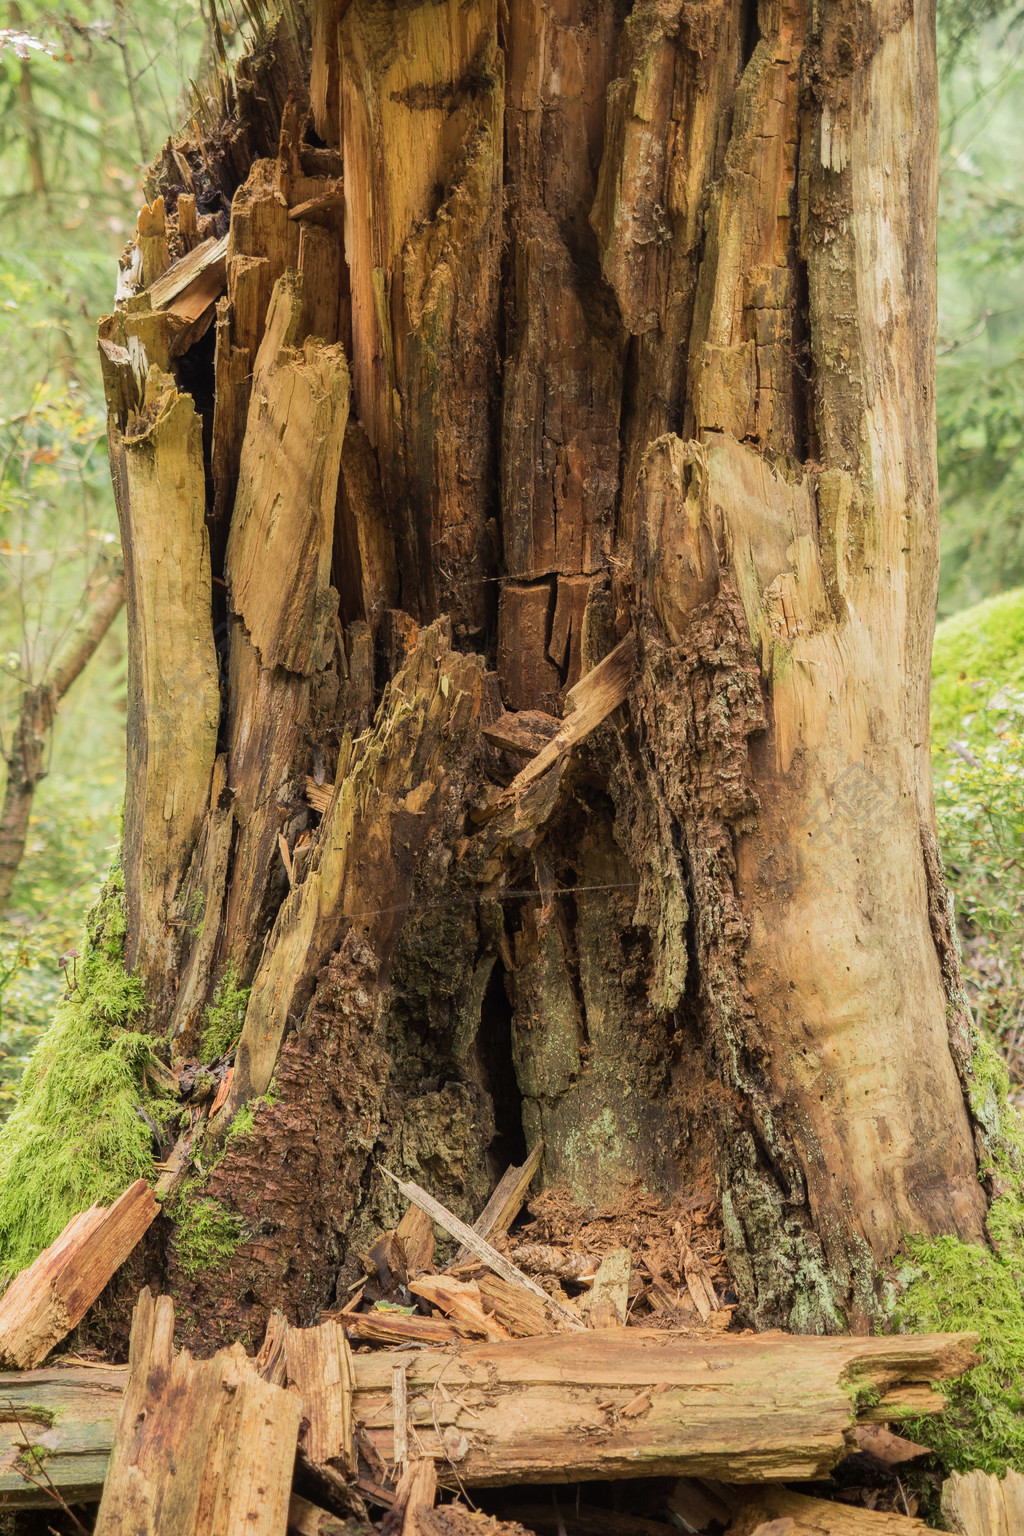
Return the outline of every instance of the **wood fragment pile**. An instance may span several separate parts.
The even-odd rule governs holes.
[[[0,1377],[0,1503],[13,1508],[99,1502],[96,1533],[144,1530],[172,1536],[314,1532],[391,1536],[590,1536],[670,1536],[673,1529],[750,1536],[907,1536],[925,1528],[909,1503],[868,1508],[782,1486],[825,1479],[851,1452],[888,1471],[924,1450],[880,1427],[907,1414],[941,1412],[945,1401],[932,1387],[972,1365],[974,1335],[815,1338],[731,1329],[728,1280],[714,1223],[700,1201],[669,1211],[635,1191],[615,1209],[589,1216],[551,1191],[531,1202],[532,1221],[510,1236],[540,1158],[539,1146],[523,1166],[509,1170],[472,1229],[414,1184],[393,1180],[410,1204],[398,1226],[375,1240],[347,1302],[313,1327],[297,1328],[275,1313],[255,1358],[238,1343],[203,1361],[174,1350],[174,1302],[144,1290],[136,1307],[128,1367],[69,1361]],[[133,1186],[111,1209],[86,1212],[0,1298],[0,1336],[8,1361],[34,1367],[79,1318],[152,1219],[156,1203],[145,1184]],[[1000,1536],[1017,1486],[964,1484],[949,1491],[949,1516],[965,1536]],[[447,1267],[436,1262],[437,1233],[460,1244]],[[587,1484],[621,1490],[615,1504],[587,1490]],[[562,1506],[554,1489],[577,1484]]]

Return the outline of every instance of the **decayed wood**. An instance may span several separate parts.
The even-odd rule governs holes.
[[[122,855],[128,916],[125,962],[130,971],[137,966],[146,987],[146,1001],[156,1017],[172,1001],[187,928],[179,897],[207,809],[217,742],[220,692],[210,613],[211,567],[205,520],[205,484],[201,422],[188,395],[180,395],[172,380],[154,367],[146,377],[144,403],[121,430],[115,421],[110,426],[111,456],[123,547],[129,624],[128,755]]]
[[[435,1239],[432,1219],[415,1205],[410,1204],[400,1221],[395,1234],[402,1244],[405,1256],[407,1272],[411,1274],[429,1268],[434,1255]]]
[[[332,576],[339,592],[341,617],[346,625],[360,619],[374,625],[383,609],[394,607],[398,597],[398,579],[393,536],[387,518],[376,459],[362,425],[350,419],[345,435],[341,465]]]
[[[853,1429],[868,1416],[857,1408],[851,1384],[888,1398],[894,1409],[917,1385],[958,1375],[973,1363],[975,1334],[882,1337],[728,1336],[705,1339],[632,1329],[353,1356],[353,1428],[363,1455],[393,1462],[392,1372],[405,1371],[409,1419],[417,1444],[437,1461],[442,1479],[453,1464],[466,1486],[676,1473],[738,1482],[820,1477],[849,1450]],[[28,1416],[56,1415],[49,1470],[58,1487],[98,1484],[97,1472],[112,1443],[114,1414],[102,1406],[126,1387],[123,1368],[85,1366],[0,1376],[0,1405],[10,1400]],[[297,1330],[280,1329],[257,1361],[247,1361],[236,1347],[205,1363],[171,1355],[172,1306],[167,1297],[155,1304],[146,1292],[140,1300],[140,1345],[131,1360],[165,1361],[156,1374],[163,1393],[204,1382],[201,1410],[208,1424],[226,1379],[242,1382],[262,1369],[276,1392],[284,1382],[284,1342]],[[33,1506],[41,1496],[2,1471],[0,1489]],[[139,1375],[121,1418],[127,1430],[142,1406],[145,1385]],[[11,1417],[2,1415],[0,1446],[17,1448],[24,1438]],[[292,1392],[295,1414],[289,1442],[294,1452],[298,1431],[299,1396]],[[119,1440],[119,1476],[128,1477],[124,1437]],[[140,1443],[139,1452],[155,1470],[158,1458]],[[374,1313],[350,1321],[368,1323]]]
[[[453,653],[440,625],[422,632],[406,667],[390,685],[373,730],[354,744],[347,738],[339,755],[333,801],[323,820],[305,877],[282,904],[253,985],[236,1060],[236,1076],[221,1118],[228,1122],[251,1095],[264,1092],[269,1085],[290,1010],[308,999],[320,966],[348,928],[387,952],[401,921],[418,851],[423,845],[442,803],[446,779],[445,765],[479,712],[483,668],[478,658]],[[401,857],[382,867],[370,850],[392,846],[392,829],[401,829]]]
[[[372,1536],[365,1524],[331,1514],[297,1494],[293,1493],[290,1500],[288,1512],[288,1532],[296,1536],[361,1536],[364,1531],[367,1536]]]
[[[299,1444],[300,1454],[315,1469],[331,1468],[344,1476],[355,1475],[352,1411],[353,1370],[351,1353],[343,1330],[336,1322],[329,1321],[310,1329],[288,1328],[285,1343],[288,1386],[294,1386],[303,1401],[303,1424]]]
[[[405,1197],[429,1215],[436,1224],[461,1241],[462,1246],[488,1266],[507,1283],[518,1285],[543,1299],[567,1326],[574,1329],[583,1328],[579,1318],[551,1298],[531,1279],[494,1248],[415,1183],[402,1181],[386,1170],[381,1170],[394,1182]]]
[[[950,1528],[960,1536],[1013,1536],[1024,1530],[1024,1476],[1010,1467],[1002,1479],[978,1470],[965,1474],[953,1473],[943,1484],[941,1503],[942,1513]]]
[[[68,1503],[99,1501],[121,1409],[127,1375],[126,1367],[89,1364],[7,1373],[0,1378],[0,1509],[54,1507],[53,1494],[42,1488],[37,1456],[30,1462],[24,1454],[36,1446],[43,1455],[46,1473]],[[21,1467],[32,1473],[35,1483],[24,1476]]]
[[[514,1337],[533,1337],[560,1331],[550,1314],[550,1302],[543,1301],[519,1285],[510,1284],[484,1268],[473,1275],[486,1309]]]
[[[433,1460],[428,1457],[420,1457],[410,1462],[403,1473],[396,1488],[394,1502],[383,1523],[384,1536],[428,1536],[427,1528],[422,1524],[422,1517],[433,1509],[437,1491],[437,1474]]]
[[[159,1532],[161,1536],[283,1536],[287,1522],[293,1466],[302,1406],[299,1396],[263,1381],[239,1344],[199,1363],[173,1349],[173,1302],[166,1296],[154,1301],[148,1289],[141,1293],[133,1322],[127,1387],[95,1528],[96,1536],[119,1536],[128,1529]]]
[[[486,613],[489,537],[494,467],[491,461],[494,344],[498,320],[498,266],[502,235],[502,77],[495,0],[442,0],[384,14],[369,0],[354,0],[345,10],[337,34],[340,59],[340,132],[344,166],[346,256],[352,287],[352,374],[356,412],[379,459],[388,504],[403,514],[398,536],[405,606],[425,622],[446,611],[455,623],[478,627]]]
[[[494,1318],[485,1312],[479,1287],[473,1282],[462,1281],[448,1276],[422,1276],[418,1279],[410,1281],[409,1288],[415,1295],[421,1296],[453,1319],[461,1331],[494,1340],[510,1338],[509,1332]]]
[[[520,711],[503,711],[495,720],[483,726],[483,734],[487,740],[501,749],[514,752],[522,756],[532,757],[549,742],[562,726],[562,720],[541,711],[524,710]]]
[[[617,1249],[603,1258],[595,1276],[593,1286],[586,1299],[584,1310],[585,1319],[591,1328],[598,1329],[624,1326],[626,1322],[631,1264],[631,1255],[629,1249]]]
[[[420,1342],[434,1344],[454,1343],[458,1337],[457,1330],[445,1320],[414,1316],[383,1310],[346,1316],[344,1323],[346,1335],[350,1340],[396,1344]]]
[[[974,1360],[975,1335],[902,1336],[893,1338],[734,1337],[701,1341],[631,1328],[402,1355],[356,1356],[356,1427],[384,1459],[391,1455],[390,1399],[391,1371],[400,1362],[406,1365],[409,1409],[423,1448],[442,1462],[450,1461],[465,1485],[682,1474],[742,1482],[820,1477],[845,1454],[858,1414],[850,1383],[897,1400],[906,1387],[962,1373]]]
[[[226,555],[232,605],[243,621],[262,664],[308,675],[318,666],[325,643],[333,643],[333,611],[329,595],[335,500],[348,407],[348,370],[342,350],[310,339],[301,345],[303,279],[293,276],[282,278],[273,291],[264,340],[255,362],[252,398],[241,455],[238,488]]]
[[[543,1141],[539,1139],[522,1165],[508,1167],[472,1228],[478,1237],[488,1239],[497,1234],[504,1234],[518,1215],[543,1156]],[[470,1256],[470,1250],[462,1245],[451,1262],[455,1265],[463,1264]]]
[[[159,1213],[160,1208],[146,1180],[137,1180],[109,1208],[97,1204],[72,1219],[58,1238],[12,1281],[0,1299],[0,1361],[4,1366],[37,1367],[55,1345],[75,1327]]]
[[[924,1521],[901,1514],[873,1510],[811,1497],[788,1490],[767,1487],[758,1491],[751,1500],[741,1506],[728,1528],[728,1536],[917,1536],[928,1529]]]
[[[565,708],[568,716],[557,733],[517,775],[487,811],[488,817],[512,802],[531,784],[540,778],[563,755],[580,742],[626,699],[635,660],[635,644],[632,636],[628,636],[576,684],[566,697]]]

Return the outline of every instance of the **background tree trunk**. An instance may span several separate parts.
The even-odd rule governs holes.
[[[909,1231],[984,1237],[985,1206],[965,1092],[970,1049],[932,826],[926,688],[937,565],[933,409],[935,90],[931,7],[737,0],[566,1],[317,1],[270,21],[203,140],[167,145],[140,226],[141,269],[101,336],[127,575],[132,665],[124,855],[129,952],[177,1064],[203,1055],[206,1011],[227,989],[252,986],[227,1098],[190,1149],[198,1165],[175,1214],[202,1200],[233,1235],[215,1266],[195,1275],[178,1236],[168,1242],[165,1273],[195,1340],[259,1334],[272,1306],[308,1322],[348,1282],[363,1239],[398,1213],[373,1161],[420,1180],[461,1216],[475,1214],[504,1165],[544,1136],[543,1177],[598,1205],[635,1178],[661,1193],[718,1194],[742,1310],[754,1325],[836,1330],[871,1317],[876,1274]],[[636,658],[626,704],[526,787],[501,795],[525,760],[507,742],[548,740],[595,665],[631,634]]]

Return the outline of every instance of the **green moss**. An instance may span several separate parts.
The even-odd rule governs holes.
[[[972,684],[982,680],[998,687],[1024,688],[1024,587],[988,599],[949,618],[937,627],[932,660],[932,739],[935,751],[945,751],[947,741],[961,733],[963,716],[976,708],[979,701]]]
[[[905,1332],[972,1331],[979,1332],[981,1363],[965,1377],[944,1387],[949,1405],[943,1416],[913,1419],[902,1431],[934,1449],[947,1469],[965,1472],[976,1468],[1004,1475],[1007,1466],[1024,1467],[1024,1306],[1019,1267],[1004,1256],[946,1235],[938,1238],[909,1240],[910,1258],[898,1277],[904,1291],[896,1305],[895,1320]]]
[[[136,1178],[154,1176],[152,1133],[139,1112],[140,1107],[159,1123],[180,1110],[177,1100],[152,1093],[144,1070],[154,1056],[150,1039],[128,1027],[142,1014],[144,999],[141,983],[123,971],[123,948],[126,928],[122,876],[117,864],[89,918],[77,986],[57,1007],[55,1018],[35,1051],[22,1080],[17,1105],[0,1134],[0,1281],[6,1281],[54,1240],[70,1218],[96,1201],[110,1203]]]
[[[211,1062],[231,1051],[236,1045],[242,1030],[250,989],[239,986],[235,967],[230,964],[219,983],[213,1001],[205,1010],[201,1054],[203,1061]]]
[[[206,1175],[198,1175],[185,1181],[175,1200],[171,1212],[177,1224],[175,1248],[179,1266],[186,1278],[193,1278],[214,1268],[230,1259],[243,1238],[243,1225],[238,1216],[228,1210],[214,1197],[198,1195],[198,1190],[206,1181]]]
[[[230,1211],[215,1197],[200,1194],[214,1169],[222,1162],[232,1144],[253,1132],[256,1113],[261,1106],[274,1104],[278,1097],[272,1083],[266,1094],[253,1099],[243,1106],[228,1129],[223,1144],[204,1173],[200,1171],[186,1180],[168,1210],[177,1225],[176,1248],[178,1262],[186,1277],[192,1278],[229,1260],[246,1236],[244,1225],[240,1217]]]
[[[973,1331],[980,1335],[980,1364],[963,1378],[943,1388],[950,1404],[943,1416],[914,1419],[904,1430],[914,1439],[933,1448],[948,1470],[967,1471],[977,1468],[1002,1475],[1009,1466],[1024,1470],[1024,1201],[1021,1194],[1024,1163],[1024,1122],[1008,1100],[1008,1077],[1002,1060],[989,1043],[979,1040],[973,1060],[972,1108],[983,1130],[987,1150],[981,1173],[991,1180],[994,1196],[987,1222],[995,1250],[964,1242],[951,1236],[909,1239],[909,1257],[896,1276],[897,1293],[891,1302],[893,1322],[904,1332]]]

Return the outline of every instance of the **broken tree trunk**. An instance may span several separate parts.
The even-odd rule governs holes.
[[[300,1442],[306,1463],[317,1470],[346,1468],[353,1454],[352,1435],[362,1451],[394,1467],[401,1443],[433,1458],[441,1483],[489,1486],[675,1474],[754,1482],[820,1477],[855,1446],[856,1425],[943,1410],[944,1400],[930,1385],[961,1373],[973,1363],[974,1334],[823,1340],[794,1336],[693,1339],[664,1331],[616,1330],[351,1356],[352,1395],[349,1417],[343,1373],[332,1364],[333,1381],[307,1374],[316,1358],[333,1360],[345,1344],[339,1324],[285,1331],[281,1348],[250,1362],[235,1349],[204,1363],[171,1354],[172,1303],[142,1295],[129,1386],[110,1475],[119,1502],[133,1486],[147,1509],[163,1496],[170,1451],[183,1461],[170,1406],[196,1400],[189,1464],[196,1480],[205,1477],[206,1437],[222,1412],[225,1381],[248,1393],[251,1377],[279,1392],[287,1376],[295,1390],[288,1394],[307,1423]],[[91,1376],[80,1367],[69,1379],[70,1409],[57,1411],[61,1432],[53,1438],[49,1475],[83,1480],[77,1447],[85,1427],[79,1416]],[[0,1404],[10,1389],[28,1419],[37,1404],[60,1405],[62,1371],[0,1378]],[[159,1364],[145,1422],[135,1424],[147,1390],[138,1365],[143,1344]],[[0,1493],[31,1505],[40,1496],[11,1470],[0,1477]],[[123,1388],[125,1372],[96,1366],[97,1393]],[[395,1373],[404,1377],[405,1425],[395,1429]],[[12,1451],[23,1443],[23,1434],[9,1417],[0,1427]],[[267,1384],[254,1375],[272,1356],[280,1363]],[[89,1470],[95,1475],[103,1446],[91,1441]],[[277,1424],[279,1397],[270,1396],[268,1415]],[[106,1448],[112,1443],[113,1417],[106,1411]],[[299,1417],[288,1441],[294,1453]]]
[[[192,1134],[198,1166],[171,1218],[213,1211],[230,1237],[204,1274],[172,1236],[165,1261],[190,1340],[257,1339],[274,1307],[308,1323],[346,1294],[372,1235],[397,1223],[399,1198],[369,1176],[374,1160],[431,1189],[463,1222],[475,1218],[499,1173],[543,1138],[540,1178],[593,1207],[620,1197],[624,1171],[665,1195],[717,1188],[743,1322],[833,1332],[878,1318],[875,1278],[910,1233],[986,1239],[970,1098],[970,1048],[934,835],[927,747],[927,683],[937,551],[933,417],[935,63],[929,6],[783,0],[552,7],[544,0],[315,1],[309,39],[288,7],[242,62],[230,116],[200,143],[183,137],[150,176],[140,236],[101,342],[129,593],[131,686],[124,858],[129,950],[177,1065],[204,1052],[204,1015],[226,987],[251,989],[226,1103]]]

